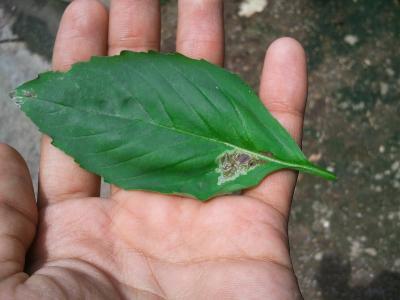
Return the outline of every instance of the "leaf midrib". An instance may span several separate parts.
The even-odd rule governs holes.
[[[78,111],[90,114],[95,114],[97,115],[120,119],[128,121],[137,121],[147,123],[161,128],[180,133],[186,135],[192,136],[216,143],[222,144],[228,147],[237,149],[243,152],[254,156],[265,161],[276,163],[288,168],[293,168],[314,173],[320,170],[315,167],[311,165],[302,164],[298,163],[293,163],[282,160],[261,154],[241,147],[227,142],[221,141],[216,139],[193,133],[183,130],[179,128],[166,126],[161,124],[155,123],[149,120],[135,119],[131,119],[124,117],[120,115],[109,114],[105,112],[97,111],[90,111],[60,103],[49,100],[43,98],[35,97],[34,99],[38,101],[43,101],[55,105],[61,106]],[[28,100],[34,101],[32,98],[22,97]]]

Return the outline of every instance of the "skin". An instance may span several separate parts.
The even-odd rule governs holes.
[[[287,226],[292,196],[297,176],[293,171],[281,171],[269,176],[258,186],[238,195],[219,197],[205,203],[190,199],[147,192],[126,191],[113,187],[109,199],[99,199],[100,179],[76,165],[71,158],[52,146],[49,138],[44,136],[41,145],[39,198],[36,206],[30,175],[24,161],[18,153],[7,145],[0,144],[0,299],[280,299],[302,299],[289,255]],[[53,67],[57,70],[67,70],[72,63],[88,59],[93,55],[114,55],[125,49],[140,51],[151,49],[158,50],[160,38],[160,9],[158,0],[113,0],[109,12],[95,0],[75,0],[67,9],[62,19],[54,50]],[[267,51],[261,76],[260,97],[271,112],[288,130],[295,139],[300,142],[307,87],[306,61],[303,49],[297,41],[289,38],[281,38],[272,43]],[[216,64],[223,64],[223,19],[222,2],[215,0],[180,0],[177,39],[177,51],[194,58],[204,58]]]

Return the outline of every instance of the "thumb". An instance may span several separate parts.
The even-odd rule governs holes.
[[[26,278],[23,274],[26,253],[35,235],[38,214],[36,206],[33,188],[28,169],[23,159],[18,152],[9,146],[4,144],[0,144],[0,281],[14,277],[17,281]]]

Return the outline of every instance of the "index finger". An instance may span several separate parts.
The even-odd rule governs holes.
[[[219,0],[179,0],[178,5],[178,18],[177,41],[177,51],[192,58],[203,59],[207,60],[215,64],[222,65],[224,57],[224,36],[223,13],[223,1]]]
[[[64,71],[69,69],[73,63],[86,60],[95,55],[106,55],[108,14],[105,8],[96,0],[74,0],[67,8],[62,18],[60,26],[55,43],[53,55],[53,70]],[[53,146],[48,136],[43,136],[41,148],[39,183],[39,205],[42,206],[74,197],[81,197],[98,196],[100,188],[100,178],[97,176],[83,169],[68,156],[60,150]]]

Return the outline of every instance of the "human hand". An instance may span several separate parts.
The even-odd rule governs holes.
[[[100,178],[82,169],[69,157],[51,145],[49,137],[43,137],[40,165],[39,199],[36,207],[30,176],[23,159],[7,145],[0,145],[0,299],[297,299],[301,298],[289,255],[287,224],[291,200],[297,176],[293,171],[281,171],[267,177],[261,184],[238,195],[222,196],[203,203],[187,198],[140,191],[126,191],[113,187],[109,199],[99,198]],[[62,19],[54,50],[53,65],[56,70],[67,70],[73,62],[89,59],[93,55],[114,55],[125,49],[140,51],[151,49],[158,50],[160,37],[159,0],[115,0],[111,2],[110,14],[95,0],[75,0],[67,9]],[[275,41],[268,49],[262,74],[260,90],[261,99],[272,113],[289,131],[296,140],[300,142],[306,94],[306,65],[304,52],[300,44],[288,37]],[[177,51],[194,58],[204,58],[216,64],[223,64],[223,25],[222,0],[180,0],[177,41]],[[25,256],[33,240],[27,260]]]

